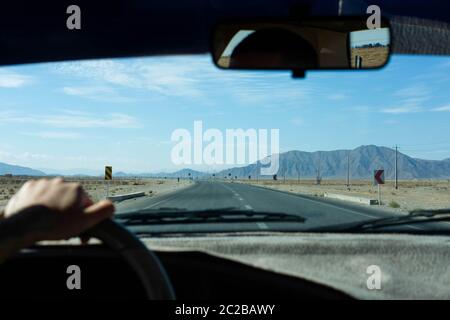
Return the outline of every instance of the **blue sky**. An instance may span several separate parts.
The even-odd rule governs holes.
[[[113,165],[115,171],[146,172],[177,169],[170,160],[171,149],[176,144],[170,141],[171,133],[179,127],[192,131],[194,120],[202,120],[205,128],[231,129],[235,128],[280,129],[281,152],[294,149],[309,151],[355,148],[360,145],[374,144],[391,147],[398,143],[401,151],[411,156],[429,159],[450,158],[450,57],[393,56],[388,66],[379,71],[323,72],[309,72],[306,79],[293,80],[288,72],[256,72],[220,70],[213,65],[209,56],[200,55],[106,60],[28,65],[0,68],[0,161],[37,168],[69,169],[84,168],[100,172],[105,164]],[[215,167],[201,167],[197,169],[219,169]]]
[[[379,28],[377,29],[366,30],[351,32],[350,35],[350,42],[351,47],[361,46],[365,45],[370,44],[380,43],[384,45],[388,45],[390,41],[390,34],[388,28]]]

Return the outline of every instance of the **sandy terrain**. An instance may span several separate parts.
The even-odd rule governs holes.
[[[117,195],[144,191],[148,195],[153,196],[157,196],[189,185],[189,181],[183,180],[179,182],[175,179],[117,179],[110,182],[110,195]],[[83,187],[94,201],[97,201],[106,197],[106,186],[104,181],[97,178],[81,178],[83,179],[66,178],[66,181],[72,181],[81,183]],[[9,198],[17,192],[17,190],[29,179],[25,178],[11,177],[13,178],[0,177],[0,210],[5,206]]]
[[[393,182],[387,181],[386,185],[381,185],[381,190],[382,208],[391,210],[406,212],[413,210],[424,209],[450,208],[450,180],[446,180],[432,181],[429,180],[425,181],[399,181],[399,189],[395,190]],[[372,185],[372,181],[351,181],[350,190],[346,188],[345,181],[333,180],[323,180],[321,185],[316,185],[314,180],[290,181],[285,182],[281,180],[277,181],[270,180],[264,181],[245,181],[243,180],[239,182],[255,184],[284,191],[314,196],[323,197],[325,193],[330,193],[360,197],[378,200],[377,187]]]

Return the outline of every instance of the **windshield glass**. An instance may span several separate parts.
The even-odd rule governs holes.
[[[161,57],[84,61],[5,67],[0,69],[0,93],[2,104],[0,111],[0,208],[30,178],[62,175],[67,180],[80,182],[95,201],[109,196],[116,203],[116,217],[131,228],[156,228],[160,231],[190,231],[290,230],[303,230],[405,214],[413,210],[450,208],[450,133],[448,126],[450,119],[450,59],[439,57],[394,56],[385,68],[375,71],[308,72],[305,79],[292,79],[289,72],[227,71],[217,69],[207,55]]]

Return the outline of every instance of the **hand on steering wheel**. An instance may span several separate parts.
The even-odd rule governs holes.
[[[91,201],[82,188],[80,184],[64,182],[62,178],[56,178],[51,180],[45,179],[30,181],[24,184],[17,194],[11,198],[6,207],[2,218],[21,232],[16,234],[17,239],[16,243],[10,241],[4,245],[9,246],[13,249],[30,246],[36,242],[44,240],[59,240],[81,235],[82,240],[94,237],[102,241],[106,246],[119,253],[133,269],[137,274],[147,294],[148,298],[162,300],[175,298],[174,292],[166,273],[159,260],[142,242],[129,231],[108,218],[114,214],[114,205],[109,201],[101,201],[95,204]],[[14,250],[5,250],[11,252]]]

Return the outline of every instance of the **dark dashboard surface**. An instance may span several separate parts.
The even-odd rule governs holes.
[[[136,299],[145,298],[145,293],[132,269],[116,254],[100,245],[88,246],[44,246],[25,250],[0,266],[1,297],[16,298],[65,298]],[[285,276],[197,252],[156,252],[172,281],[178,299],[201,300],[228,299],[260,299],[277,297],[277,299],[349,299],[347,295],[333,289],[294,277]],[[72,265],[79,265],[81,273],[81,290],[69,290],[66,284],[68,277],[67,268]]]

